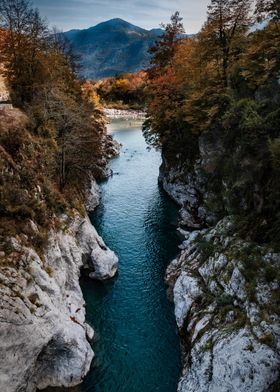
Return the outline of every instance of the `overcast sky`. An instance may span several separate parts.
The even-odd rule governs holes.
[[[126,20],[141,27],[150,29],[158,27],[161,22],[167,23],[170,18],[171,14],[178,10],[184,19],[185,28],[187,33],[196,33],[200,28],[206,17],[207,4],[210,0],[33,0],[34,6],[38,7],[42,16],[46,16],[51,26],[55,25],[64,31],[75,28],[85,28],[93,26],[100,22],[114,18],[121,18]]]

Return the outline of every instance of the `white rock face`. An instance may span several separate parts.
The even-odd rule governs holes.
[[[82,266],[95,268],[95,278],[105,279],[113,276],[116,271],[117,258],[105,245],[88,220],[77,216],[65,232],[54,232],[50,233],[48,248],[43,257],[38,255],[33,249],[22,247],[19,239],[11,240],[12,252],[0,268],[0,391],[7,392],[35,392],[37,388],[41,390],[49,386],[74,386],[80,383],[88,371],[94,354],[88,340],[92,340],[94,335],[92,328],[85,323],[85,312],[83,296],[79,284],[80,270]],[[106,263],[106,267],[99,264]]]
[[[176,171],[172,169],[168,171],[168,177],[165,172],[164,175],[160,176],[160,180],[162,184],[164,189],[169,195],[172,199],[182,207],[183,207],[188,200],[191,204],[196,204],[196,191],[189,186],[184,183],[177,178],[181,174]],[[185,210],[183,214],[187,214]],[[188,219],[190,217],[188,214]]]
[[[89,275],[91,278],[99,280],[105,280],[113,278],[116,275],[118,267],[118,259],[114,252],[111,251],[105,244],[103,240],[97,233],[94,227],[93,227],[88,219],[85,219],[79,226],[77,230],[77,236],[78,242],[84,258],[84,263],[89,269],[91,271]]]
[[[99,205],[101,196],[99,187],[95,179],[93,177],[90,182],[90,184],[89,188],[87,192],[86,199],[86,208],[88,212],[93,212],[96,208]]]
[[[271,377],[277,379],[278,369],[278,361],[279,359],[273,350],[255,340],[247,329],[242,329],[238,332],[223,336],[217,332],[211,336],[217,341],[210,350],[205,351],[202,345],[203,339],[192,348],[192,366],[186,369],[182,378],[179,384],[178,391],[183,392],[187,391],[190,392],[238,392],[242,391],[251,392],[259,392],[268,391],[272,381]],[[210,334],[206,336],[210,338]]]
[[[191,307],[195,301],[202,293],[201,289],[197,280],[197,279],[189,275],[185,272],[182,272],[176,282],[173,292],[174,295],[175,311],[176,320],[179,327],[182,327],[185,320],[189,312]]]
[[[252,244],[243,241],[231,235],[233,226],[229,218],[225,218],[212,229],[190,232],[180,231],[186,234],[181,255],[171,263],[167,271],[166,279],[173,291],[176,319],[184,347],[184,368],[177,392],[267,392],[279,378],[280,360],[280,317],[275,311],[277,303],[273,297],[279,288],[277,280],[266,282],[264,278],[267,266],[280,268],[280,256],[255,244],[254,253],[259,263],[258,270],[252,271],[247,261],[249,248],[252,253]],[[256,281],[252,282],[245,276],[253,276]]]
[[[216,221],[216,217],[205,208],[204,197],[206,197],[205,186],[205,179],[199,174],[201,169],[201,163],[199,160],[194,166],[194,171],[187,173],[185,172],[184,168],[174,168],[168,165],[167,161],[163,159],[163,163],[161,166],[159,180],[163,187],[163,188],[176,203],[181,207],[180,214],[180,225],[182,225],[192,229],[198,229],[204,227],[205,223],[210,224]]]

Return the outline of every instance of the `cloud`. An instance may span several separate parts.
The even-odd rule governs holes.
[[[40,10],[41,15],[46,17],[51,25],[56,25],[59,29],[68,30],[74,28],[84,28],[92,26],[102,21],[117,17],[124,19],[141,27],[150,28],[158,27],[161,22],[166,23],[170,18],[171,14],[178,10],[184,19],[184,23],[187,33],[194,33],[199,30],[206,18],[207,5],[210,0],[33,0],[33,4]]]

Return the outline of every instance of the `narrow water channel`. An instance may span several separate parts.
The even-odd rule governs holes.
[[[159,153],[148,150],[139,125],[131,125],[127,122],[119,122],[112,125],[115,139],[123,145],[121,154],[111,162],[110,167],[115,175],[102,184],[102,202],[91,218],[94,225],[109,247],[115,251],[119,258],[119,275],[114,281],[104,284],[83,278],[81,282],[87,306],[87,321],[95,328],[97,339],[94,348],[96,356],[92,370],[81,387],[82,392],[175,392],[180,370],[180,356],[179,345],[172,305],[167,298],[164,282],[164,274],[168,264],[178,251],[178,241],[175,224],[176,220],[177,208],[158,186],[157,180],[160,161]]]

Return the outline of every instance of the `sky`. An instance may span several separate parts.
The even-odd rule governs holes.
[[[167,23],[174,12],[178,10],[183,18],[186,33],[190,34],[198,32],[206,18],[207,6],[210,0],[33,0],[33,5],[39,9],[41,16],[45,16],[51,26],[55,26],[64,31],[72,29],[81,29],[93,26],[101,22],[114,18],[121,18],[131,23],[147,29],[158,28],[160,23]]]

